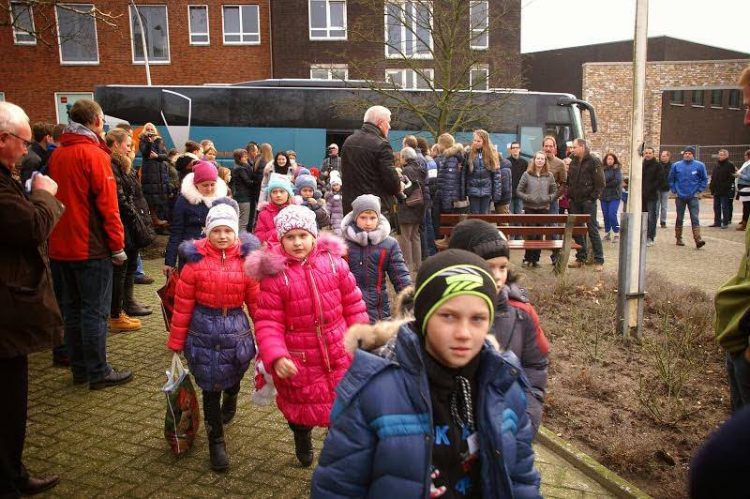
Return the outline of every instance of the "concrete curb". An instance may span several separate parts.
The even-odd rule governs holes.
[[[651,497],[586,454],[577,449],[573,445],[558,437],[550,430],[542,426],[536,437],[537,441],[551,450],[567,461],[573,466],[617,497],[630,499],[635,498],[644,499]]]

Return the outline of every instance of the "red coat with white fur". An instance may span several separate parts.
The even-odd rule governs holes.
[[[354,277],[342,256],[346,250],[346,244],[336,236],[324,234],[318,237],[315,247],[305,260],[301,261],[287,254],[281,245],[275,245],[269,250],[261,250],[250,253],[245,264],[246,271],[255,279],[260,280],[261,291],[255,318],[256,336],[262,361],[272,374],[278,392],[277,404],[286,419],[293,423],[309,426],[328,426],[330,412],[335,395],[334,389],[349,367],[351,359],[344,346],[344,335],[349,326],[357,323],[368,324],[367,309]],[[275,374],[273,365],[279,358],[290,358],[299,370],[295,376],[281,380]]]

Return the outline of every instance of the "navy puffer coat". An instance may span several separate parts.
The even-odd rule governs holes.
[[[341,224],[342,234],[348,245],[348,258],[350,269],[354,275],[358,286],[362,292],[363,298],[366,303],[370,324],[389,318],[391,313],[386,283],[386,273],[397,293],[411,285],[411,276],[405,263],[401,249],[396,239],[390,236],[391,227],[386,217],[380,214],[378,228],[368,233],[357,228],[352,211],[343,220]]]
[[[464,201],[466,197],[465,186],[466,182],[465,175],[463,148],[459,145],[455,145],[444,150],[436,159],[438,167],[438,175],[437,180],[441,213],[451,213],[454,209],[454,202],[459,201]]]
[[[468,168],[466,175],[466,192],[469,197],[491,197],[498,200],[501,198],[502,190],[502,181],[500,168],[494,171],[490,171],[485,167],[483,159],[478,153],[474,158],[472,167]]]

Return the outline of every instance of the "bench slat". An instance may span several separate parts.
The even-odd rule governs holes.
[[[497,228],[502,231],[506,236],[519,235],[534,235],[538,234],[543,235],[563,235],[565,232],[565,226],[502,226]],[[588,231],[587,227],[585,225],[581,226],[575,226],[572,232],[576,235],[585,235]],[[455,227],[443,226],[439,228],[439,235],[451,235],[454,228]]]
[[[569,215],[566,214],[475,214],[468,215],[448,214],[441,214],[440,219],[440,224],[444,226],[450,226],[455,225],[465,219],[478,219],[497,224],[509,224],[507,223],[522,224],[538,223],[543,224],[566,224]],[[586,214],[577,214],[569,216],[574,217],[576,225],[588,223],[590,216]]]

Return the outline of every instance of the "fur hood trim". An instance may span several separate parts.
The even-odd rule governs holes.
[[[285,269],[288,259],[293,258],[286,254],[280,244],[276,244],[269,248],[265,247],[250,252],[245,261],[244,268],[247,275],[258,281],[266,277],[277,275]],[[347,254],[348,249],[347,245],[340,237],[326,233],[321,233],[316,240],[316,245],[310,256],[314,256],[322,252],[326,252],[337,257],[342,257]]]
[[[342,233],[346,239],[362,246],[367,246],[368,242],[373,245],[377,245],[386,239],[391,234],[391,226],[387,218],[381,214],[379,218],[377,227],[372,232],[357,231],[354,219],[353,212],[349,212],[342,221],[340,226]]]
[[[205,239],[183,241],[178,248],[180,259],[188,263],[194,263],[203,259],[207,252],[207,247],[210,243]],[[251,252],[260,248],[260,242],[254,235],[243,231],[239,234],[240,248],[240,255],[244,258]]]
[[[203,202],[206,206],[210,208],[215,199],[226,197],[228,194],[228,188],[226,183],[219,177],[217,176],[214,196],[206,197],[201,194],[193,183],[194,173],[191,172],[186,175],[182,182],[181,189],[181,193],[188,201],[191,205],[197,205]]]
[[[455,143],[454,145],[444,150],[443,154],[446,158],[454,156],[459,156],[459,155],[463,156],[464,150],[463,146],[459,143]]]
[[[348,252],[348,247],[341,237],[328,233],[320,233],[318,237],[317,236],[316,248],[318,252],[327,252],[336,257],[344,257]]]

